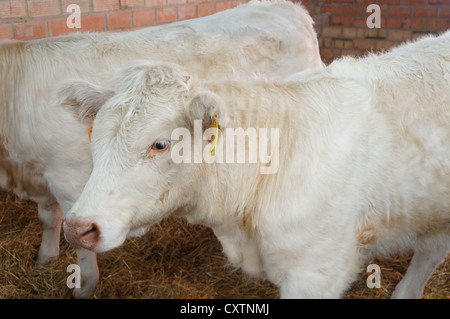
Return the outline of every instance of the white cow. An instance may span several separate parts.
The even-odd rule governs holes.
[[[116,75],[117,88],[110,100],[83,88],[64,98],[77,99],[79,94],[96,102],[106,101],[98,113],[92,132],[93,171],[79,199],[67,214],[64,224],[65,237],[73,244],[101,253],[120,246],[127,237],[143,234],[146,228],[173,212],[186,216],[189,221],[212,227],[230,261],[253,276],[265,276],[280,288],[281,297],[340,297],[357,277],[363,266],[373,256],[414,250],[415,254],[407,273],[394,292],[393,297],[420,297],[425,283],[436,267],[446,256],[450,247],[450,32],[436,38],[430,37],[397,48],[387,53],[359,59],[344,58],[323,69],[297,74],[284,81],[258,80],[197,81],[179,66],[165,63],[141,63],[124,69]],[[239,148],[233,146],[234,137],[230,132],[239,128],[245,131],[250,142]],[[244,163],[236,163],[238,151],[247,150]],[[256,162],[251,150],[258,149]]]
[[[126,66],[136,59],[171,61],[186,66],[192,73],[204,78],[226,78],[246,74],[261,73],[270,76],[282,76],[306,69],[318,68],[322,66],[312,19],[302,6],[282,1],[253,1],[248,4],[203,18],[180,22],[133,32],[116,34],[80,34],[29,41],[1,41],[0,47],[0,186],[38,203],[39,216],[44,225],[43,239],[36,265],[40,266],[57,257],[59,252],[59,239],[62,217],[76,201],[90,175],[92,163],[88,133],[90,117],[81,124],[70,108],[62,107],[55,92],[60,83],[71,78],[78,79],[77,85],[68,90],[74,92],[88,81],[100,85],[91,90],[108,95],[112,92],[99,87],[113,87],[112,76],[117,70]],[[86,297],[91,294],[99,277],[95,256],[92,252],[82,249],[77,252],[82,276],[82,289],[74,291],[77,297]],[[63,102],[71,105],[99,103],[78,95],[77,99]]]

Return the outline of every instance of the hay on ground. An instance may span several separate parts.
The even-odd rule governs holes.
[[[196,225],[190,225],[183,219],[171,217],[151,228],[147,235],[140,238],[129,240],[121,248],[98,255],[101,279],[93,298],[236,298],[240,299],[261,298],[271,299],[279,297],[278,289],[270,283],[251,279],[229,265],[221,250],[221,246],[209,228]],[[61,235],[61,252],[58,260],[39,269],[33,268],[37,255],[42,233],[42,228],[37,216],[37,205],[31,202],[20,200],[10,193],[0,192],[0,298],[70,298],[72,292],[66,285],[67,277],[71,274],[66,271],[68,265],[76,263],[75,253]],[[369,273],[363,273],[344,297],[349,298],[388,298],[406,271],[411,256],[393,259],[375,260],[371,262],[381,266],[381,288],[367,288],[366,281]],[[423,298],[450,299],[450,257],[446,262],[435,272],[425,288]]]

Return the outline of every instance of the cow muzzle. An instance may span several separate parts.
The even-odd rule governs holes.
[[[76,217],[65,220],[63,226],[64,231],[66,240],[71,244],[77,247],[80,247],[91,250],[94,250],[98,244],[100,240],[100,228],[96,223],[89,220],[84,219],[80,217]]]

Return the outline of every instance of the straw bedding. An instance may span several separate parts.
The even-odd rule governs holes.
[[[183,219],[171,217],[151,228],[148,234],[140,238],[127,241],[125,245],[118,249],[98,255],[101,279],[93,298],[264,298],[269,299],[279,297],[278,289],[269,283],[248,278],[240,271],[230,266],[221,251],[221,246],[210,229],[196,225],[190,225]],[[67,266],[76,262],[75,252],[62,237],[60,258],[40,269],[33,268],[37,255],[42,233],[42,228],[37,216],[37,205],[31,202],[20,200],[10,193],[0,192],[0,298],[70,298],[72,292],[66,285],[67,278],[71,273],[66,272]],[[370,273],[363,273],[344,297],[349,298],[388,298],[406,271],[411,256],[404,256],[393,259],[375,260],[371,262],[381,266],[381,288],[367,288],[366,280]],[[450,257],[446,262],[436,271],[426,286],[423,298],[450,299]]]

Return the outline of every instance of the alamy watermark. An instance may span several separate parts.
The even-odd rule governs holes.
[[[379,265],[375,264],[371,264],[367,266],[366,272],[371,273],[368,277],[366,281],[367,287],[371,289],[374,288],[381,288],[381,270]],[[69,289],[77,288],[81,288],[81,270],[79,265],[75,264],[70,264],[66,270],[69,273],[71,273],[66,280],[66,284]]]
[[[81,27],[81,10],[79,5],[75,4],[71,4],[66,7],[66,12],[70,13],[66,21],[66,24],[69,29],[75,28],[80,29]],[[371,4],[367,6],[366,11],[367,13],[371,13],[366,20],[366,24],[368,28],[381,28],[381,9],[379,5],[375,4]]]
[[[171,147],[171,157],[175,164],[187,163],[260,163],[260,174],[274,174],[278,171],[279,163],[279,128],[248,128],[244,130],[243,128],[225,128],[219,143],[218,129],[214,127],[210,127],[203,132],[201,120],[195,120],[193,142],[190,130],[186,128],[177,128],[171,132],[171,141],[180,141]],[[204,147],[204,141],[210,142]],[[270,133],[270,139],[267,137]]]
[[[73,273],[67,277],[66,283],[67,287],[71,289],[76,288],[81,288],[81,270],[79,265],[75,264],[70,264],[65,270],[69,273]]]
[[[368,276],[367,281],[366,279],[366,284],[368,288],[380,288],[381,286],[381,270],[379,265],[375,264],[371,264],[367,266],[366,272],[372,272],[372,274]]]
[[[367,6],[366,11],[367,13],[371,12],[371,13],[367,19],[366,22],[367,27],[371,29],[374,28],[381,28],[381,9],[379,5],[375,4],[371,4]]]
[[[79,5],[75,4],[71,4],[67,7],[66,12],[71,13],[68,17],[66,21],[66,23],[67,27],[71,29],[75,28],[80,29],[81,27],[81,10]]]

